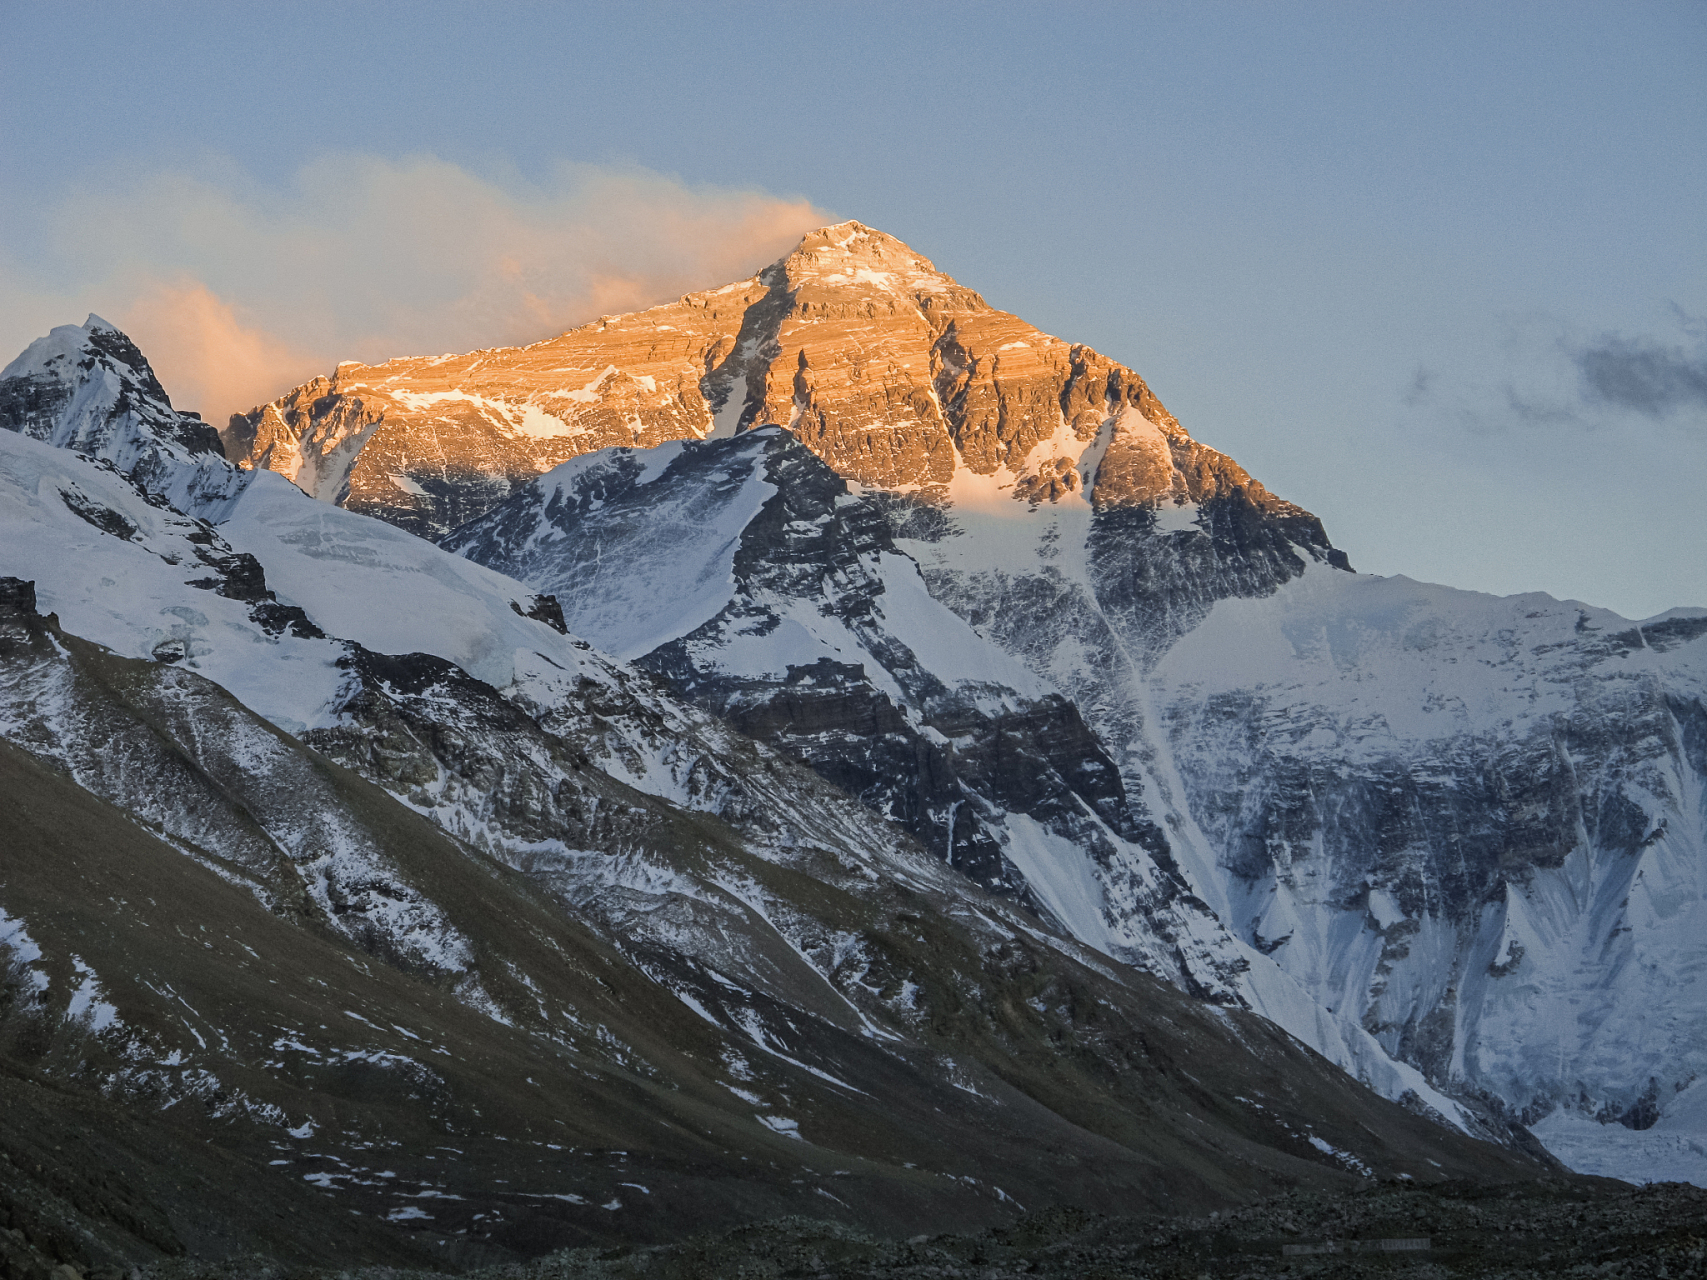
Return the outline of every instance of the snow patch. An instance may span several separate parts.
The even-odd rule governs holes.
[[[77,955],[71,955],[71,963],[80,980],[73,992],[65,1014],[67,1022],[80,1024],[88,1031],[98,1033],[116,1024],[119,1020],[117,1008],[101,998],[101,987],[95,971]]]

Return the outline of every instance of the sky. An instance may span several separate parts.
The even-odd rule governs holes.
[[[139,339],[178,405],[220,420],[337,363],[531,341],[589,319],[746,276],[815,225],[853,217],[899,237],[998,306],[1134,367],[1195,437],[1232,455],[1271,490],[1315,512],[1357,568],[1505,594],[1534,589],[1644,617],[1707,597],[1707,2],[1536,3],[816,4],[93,4],[7,0],[0,73],[0,361],[55,326],[98,312]]]

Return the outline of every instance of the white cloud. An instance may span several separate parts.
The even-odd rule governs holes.
[[[786,252],[803,232],[833,219],[807,201],[748,190],[692,185],[645,170],[564,164],[547,184],[497,183],[430,156],[396,161],[365,155],[337,155],[305,165],[287,190],[266,192],[234,174],[155,173],[82,190],[44,218],[42,244],[0,266],[0,283],[12,301],[0,323],[1,362],[56,324],[79,322],[90,309],[127,329],[151,359],[175,404],[200,410],[215,423],[337,363],[534,341],[603,314],[631,310],[741,277]]]

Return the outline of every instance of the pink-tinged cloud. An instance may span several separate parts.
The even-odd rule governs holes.
[[[355,154],[323,158],[305,167],[284,192],[259,190],[237,176],[166,173],[81,191],[53,214],[58,262],[26,271],[0,266],[22,304],[0,327],[0,337],[19,349],[35,336],[92,310],[128,326],[179,407],[197,410],[215,424],[347,359],[366,362],[535,341],[599,316],[648,306],[693,290],[738,280],[788,251],[805,231],[836,219],[807,200],[694,184],[644,170],[564,164],[548,182],[500,184],[431,157],[395,161]]]
[[[209,406],[208,419],[219,427],[236,407],[252,405],[275,396],[281,384],[304,381],[318,371],[321,361],[260,329],[243,325],[232,307],[199,282],[184,280],[159,285],[135,298],[114,318],[147,355],[158,377],[179,407]]]

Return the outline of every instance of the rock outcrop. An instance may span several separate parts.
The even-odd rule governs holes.
[[[674,692],[799,760],[916,837],[943,861],[992,892],[1015,898],[1079,937],[1206,997],[1239,1005],[1239,976],[1246,962],[1173,869],[1166,838],[1073,704],[930,597],[916,563],[897,549],[883,494],[858,493],[789,432],[771,427],[724,439],[641,450],[613,450],[568,462],[445,540],[445,547],[556,595],[571,630],[665,678]],[[1099,869],[1080,885],[1070,862],[1054,880],[1045,869],[1074,851]],[[1111,915],[1099,899],[1095,873],[1119,881],[1121,908]]]

